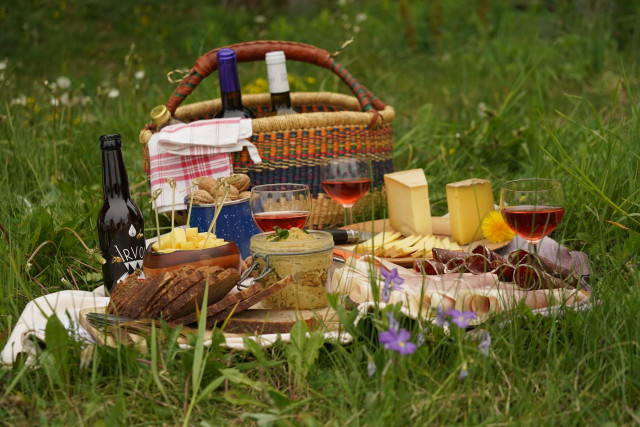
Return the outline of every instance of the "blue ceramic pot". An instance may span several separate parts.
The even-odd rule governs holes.
[[[239,248],[241,255],[243,259],[250,255],[249,247],[251,236],[261,233],[255,224],[252,218],[249,205],[249,198],[245,198],[237,200],[225,202],[216,223],[216,237],[235,242]],[[189,224],[190,227],[197,227],[200,232],[206,232],[214,216],[214,204],[203,204],[197,205],[193,204]]]

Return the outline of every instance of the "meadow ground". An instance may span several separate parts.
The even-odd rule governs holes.
[[[98,259],[79,243],[78,237],[90,248],[98,247],[95,223],[101,200],[99,135],[116,132],[123,134],[125,158],[136,202],[142,206],[147,224],[152,224],[138,137],[152,107],[166,101],[173,88],[165,76],[171,70],[189,68],[198,56],[211,49],[236,42],[263,39],[300,41],[332,51],[353,35],[354,41],[338,59],[364,84],[396,109],[394,162],[397,170],[423,167],[428,177],[433,215],[446,213],[445,184],[473,176],[492,180],[495,192],[505,180],[531,176],[552,177],[562,181],[566,192],[566,215],[552,237],[574,250],[585,251],[591,259],[594,306],[590,310],[540,317],[524,310],[490,319],[483,327],[493,338],[487,355],[456,329],[447,337],[437,328],[428,328],[422,345],[410,356],[381,348],[377,335],[389,327],[387,316],[377,310],[351,330],[356,340],[347,346],[326,342],[319,335],[244,353],[225,350],[215,344],[209,348],[179,349],[172,335],[154,339],[150,355],[129,348],[84,347],[70,340],[53,322],[36,370],[20,363],[0,370],[0,424],[177,425],[262,424],[291,425],[515,424],[612,425],[640,423],[640,360],[639,219],[640,123],[637,97],[639,80],[640,8],[633,2],[606,0],[589,2],[481,1],[344,1],[302,2],[230,2],[202,5],[149,1],[132,6],[124,2],[33,2],[0,6],[0,219],[0,346],[4,343],[26,302],[45,293],[66,289],[90,290],[101,284]],[[348,92],[334,75],[306,64],[289,63],[294,91]],[[265,91],[263,63],[241,64],[240,73],[244,92]],[[218,97],[217,80],[208,78],[189,99],[193,102]],[[416,343],[423,325],[396,315]],[[459,379],[464,366],[469,376]]]

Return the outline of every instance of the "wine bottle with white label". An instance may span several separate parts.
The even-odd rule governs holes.
[[[144,278],[142,264],[145,250],[144,226],[142,213],[130,196],[129,182],[121,148],[122,142],[119,134],[102,135],[100,139],[102,154],[102,176],[104,201],[98,216],[97,224],[100,249],[104,260],[102,267],[105,288],[111,293],[116,284],[131,274],[135,274],[140,278]]]
[[[297,114],[292,105],[290,95],[290,90],[286,65],[286,58],[283,51],[275,51],[266,53],[265,60],[267,67],[267,71],[269,86],[271,97],[271,108],[269,116],[293,114]]]

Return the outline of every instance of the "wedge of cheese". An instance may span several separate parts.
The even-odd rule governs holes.
[[[447,201],[450,219],[452,237],[459,245],[465,245],[482,238],[481,223],[483,219],[490,211],[494,210],[494,198],[490,181],[482,179],[473,178],[466,180],[447,184],[446,189]]]
[[[423,169],[414,169],[384,175],[388,208],[388,214],[391,227],[405,236],[418,235],[428,235],[432,234],[431,216],[427,181]]]

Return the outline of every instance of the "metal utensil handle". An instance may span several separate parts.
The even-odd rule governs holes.
[[[245,290],[263,278],[267,275],[274,269],[270,266],[269,255],[263,256],[257,253],[252,255],[252,261],[251,265],[242,275],[239,282],[236,286],[239,291]],[[258,257],[264,259],[265,263],[264,267],[257,277],[253,278],[251,282],[247,285],[243,284],[244,280],[245,280],[249,277],[250,273],[258,267],[257,261]]]

